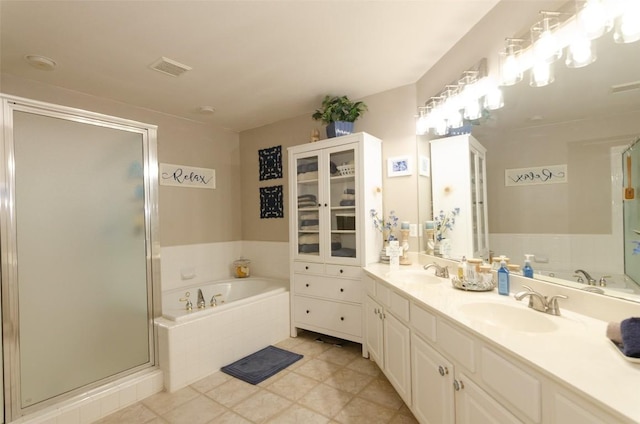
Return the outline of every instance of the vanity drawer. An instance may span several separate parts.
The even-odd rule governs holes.
[[[361,279],[363,272],[361,267],[352,266],[325,264],[325,271],[326,275],[330,276],[343,277],[348,278]]]
[[[363,298],[362,282],[357,280],[343,279],[320,276],[316,275],[294,274],[294,291],[296,295],[316,296],[334,300],[361,303]]]
[[[542,398],[541,389],[541,385],[538,379],[524,371],[520,365],[513,363],[499,355],[488,349],[483,347],[481,353],[481,373],[483,382],[490,388],[510,402],[514,407],[531,420],[537,423],[541,422]]]
[[[416,331],[429,340],[435,342],[436,340],[436,316],[427,311],[423,308],[412,302],[410,305],[410,323]]]
[[[328,329],[358,337],[362,337],[362,311],[361,306],[334,302],[326,300],[295,296],[294,303],[294,319],[296,323],[306,324],[315,327]]]
[[[409,322],[409,300],[395,292],[391,290],[390,299],[390,303],[389,310],[397,317],[405,322]]]
[[[305,262],[301,262],[295,261],[293,265],[294,272],[299,273],[320,274],[324,274],[324,264],[320,263]]]
[[[451,358],[458,362],[472,372],[475,372],[475,356],[474,343],[473,339],[441,319],[437,319],[436,329],[437,331],[437,343]]]

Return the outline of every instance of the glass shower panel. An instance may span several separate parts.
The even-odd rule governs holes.
[[[102,380],[150,362],[149,322],[145,234],[145,197],[143,167],[143,137],[141,133],[94,125],[30,113],[16,111],[14,115],[15,193],[18,279],[20,392],[21,406],[25,408],[96,381]]]

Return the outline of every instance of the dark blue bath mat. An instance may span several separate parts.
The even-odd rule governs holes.
[[[229,365],[222,367],[221,371],[242,380],[255,385],[272,376],[304,357],[301,355],[287,351],[274,346],[269,346],[263,349],[241,359]]]

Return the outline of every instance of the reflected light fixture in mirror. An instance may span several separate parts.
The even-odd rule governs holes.
[[[468,123],[482,117],[483,105],[488,109],[494,110],[503,106],[502,93],[496,82],[487,76],[487,68],[486,59],[482,59],[475,66],[468,70],[453,84],[446,85],[444,89],[436,96],[427,101],[423,107],[419,107],[416,124],[416,134],[424,135],[431,129],[436,136],[444,136],[462,128]]]
[[[617,17],[615,26],[614,37],[614,41],[618,43],[631,43],[640,40],[640,2],[637,0],[627,0],[620,15]]]

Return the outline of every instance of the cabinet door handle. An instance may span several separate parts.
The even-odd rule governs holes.
[[[340,320],[343,321],[346,319],[344,317],[340,317]]]
[[[319,203],[318,206],[319,208],[323,205]]]
[[[306,313],[309,314],[310,312],[310,310],[306,310]]]
[[[453,386],[454,384],[454,389],[457,391],[464,389],[464,385],[462,381],[460,380],[454,379]]]
[[[327,207],[329,205],[326,203],[325,202],[324,207]]]
[[[448,369],[447,367],[439,366],[439,372],[441,376],[444,376],[449,374]]]
[[[341,274],[345,271],[342,269],[340,269],[339,272]]]
[[[378,314],[379,313],[378,308],[374,308],[374,314]]]
[[[305,286],[308,287],[309,287],[309,283],[306,283]]]
[[[310,268],[307,266],[305,266],[305,270],[308,270]]]
[[[340,288],[340,292],[344,292],[344,289],[342,288]]]

